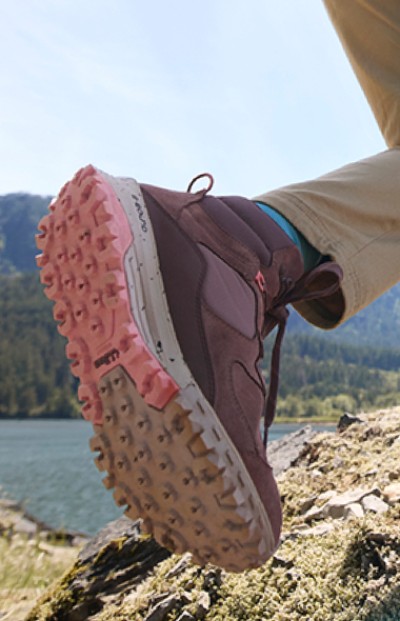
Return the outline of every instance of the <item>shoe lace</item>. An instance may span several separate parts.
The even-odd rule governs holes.
[[[266,448],[268,436],[268,430],[274,418],[278,393],[279,383],[280,351],[289,315],[286,305],[297,302],[332,296],[339,288],[343,274],[341,268],[335,262],[325,262],[305,274],[296,282],[290,278],[282,276],[280,292],[271,305],[268,303],[266,281],[261,271],[256,275],[255,280],[263,295],[266,310],[264,314],[264,322],[262,333],[263,340],[277,325],[278,329],[273,348],[270,366],[270,377],[268,394],[264,404],[263,423],[263,443]],[[212,189],[214,182],[213,176],[208,173],[201,173],[192,179],[187,188],[187,192],[191,192],[198,181],[204,178],[208,179],[208,185],[196,193],[203,196]],[[318,286],[318,279],[324,273],[333,277],[333,283],[323,286]]]
[[[265,296],[265,304],[264,323],[262,333],[263,340],[277,325],[278,329],[272,351],[270,367],[270,377],[268,394],[264,404],[263,423],[263,443],[266,448],[268,436],[268,430],[274,418],[279,385],[279,373],[281,346],[290,312],[285,306],[298,302],[331,296],[339,289],[342,276],[341,268],[332,261],[321,265],[307,273],[295,283],[291,278],[281,277],[281,290],[271,306],[268,307],[266,285],[263,275],[259,272],[256,277],[257,284]],[[317,281],[323,273],[329,273],[334,280],[329,284],[321,286]]]

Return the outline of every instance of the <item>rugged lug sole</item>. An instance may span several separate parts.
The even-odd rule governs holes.
[[[104,481],[106,487],[115,487],[114,498],[118,506],[127,506],[126,514],[133,519],[142,518],[144,530],[152,535],[164,546],[177,553],[191,551],[195,560],[201,564],[211,562],[237,572],[253,562],[258,558],[258,537],[249,540],[248,530],[249,524],[244,517],[237,514],[239,490],[234,486],[226,490],[223,476],[224,466],[219,467],[208,458],[214,451],[203,437],[205,429],[194,430],[189,411],[180,402],[179,397],[172,398],[162,412],[148,405],[138,392],[134,382],[122,367],[117,367],[102,378],[100,388],[104,410],[104,425],[96,430],[96,435],[91,441],[91,448],[99,453],[95,463],[99,469],[108,473]]]
[[[66,352],[71,361],[71,372],[81,380],[78,392],[84,418],[92,422],[95,432],[90,445],[97,454],[95,462],[99,470],[108,473],[103,482],[108,489],[113,488],[116,505],[126,506],[126,514],[134,519],[142,517],[144,528],[163,545],[176,552],[190,551],[199,564],[212,562],[233,571],[259,566],[274,552],[275,543],[268,517],[246,468],[217,417],[197,386],[183,360],[173,329],[165,297],[150,220],[138,185],[132,180],[114,179],[89,166],[77,173],[72,181],[66,184],[50,206],[50,213],[40,221],[37,244],[42,253],[37,259],[45,294],[55,302],[53,312],[60,333],[68,338]]]

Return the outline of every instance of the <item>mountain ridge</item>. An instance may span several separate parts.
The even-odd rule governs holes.
[[[35,235],[37,231],[37,225],[41,217],[46,213],[48,205],[52,197],[27,194],[22,192],[18,192],[0,196],[0,275],[12,275],[36,270],[35,257],[37,251],[35,243]]]

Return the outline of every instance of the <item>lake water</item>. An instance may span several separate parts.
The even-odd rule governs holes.
[[[101,475],[96,468],[93,461],[93,453],[89,450],[88,442],[93,433],[90,425],[84,421],[69,420],[65,421],[39,421],[0,421],[0,496],[6,496],[22,502],[27,511],[53,527],[79,531],[91,534],[95,532],[109,521],[122,515],[122,511],[114,505],[111,492],[106,490],[101,483]],[[274,425],[269,434],[270,441],[279,438],[300,428],[302,425]],[[317,427],[323,429],[328,427]]]

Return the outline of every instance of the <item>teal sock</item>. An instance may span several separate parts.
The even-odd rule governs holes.
[[[255,203],[273,220],[277,223],[280,227],[298,247],[303,257],[305,272],[317,266],[324,258],[318,250],[308,242],[304,236],[282,215],[270,206],[260,202]]]

